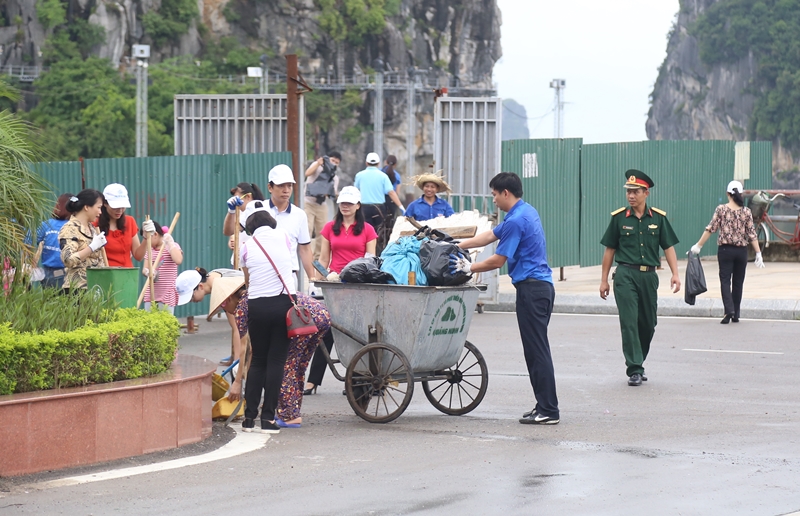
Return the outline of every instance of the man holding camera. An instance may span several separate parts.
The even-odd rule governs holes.
[[[309,234],[315,235],[312,243],[313,259],[319,259],[321,242],[319,238],[320,232],[328,221],[328,207],[326,201],[329,196],[334,197],[338,195],[339,176],[335,174],[341,161],[341,153],[333,151],[326,156],[321,157],[311,163],[305,172],[306,186],[305,211],[308,217],[308,224]]]

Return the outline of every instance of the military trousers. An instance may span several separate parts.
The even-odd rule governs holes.
[[[645,272],[622,266],[616,268],[614,283],[614,295],[619,315],[622,340],[622,347],[626,365],[626,374],[630,376],[637,373],[644,374],[643,364],[649,352],[657,321],[657,291],[659,283],[658,275],[655,271]]]

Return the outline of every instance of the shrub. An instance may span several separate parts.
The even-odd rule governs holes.
[[[37,334],[12,330],[9,322],[0,324],[0,395],[46,389],[78,386],[150,376],[166,371],[174,359],[180,327],[178,320],[166,311],[147,312],[130,308],[115,311],[110,322],[98,324],[91,323],[71,332],[52,330]]]

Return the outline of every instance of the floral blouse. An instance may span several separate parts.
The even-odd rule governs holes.
[[[718,245],[730,245],[742,247],[746,247],[749,243],[757,238],[751,211],[746,207],[736,210],[732,209],[727,205],[719,205],[716,209],[710,223],[706,228],[709,232],[715,232],[719,229],[718,241]]]
[[[63,226],[58,235],[61,252],[61,258],[67,270],[63,285],[64,289],[87,288],[87,279],[86,270],[90,267],[102,267],[104,263],[102,257],[102,249],[92,253],[86,258],[80,259],[77,254],[90,244],[97,228],[90,226],[88,235],[84,230],[80,222],[73,217]]]

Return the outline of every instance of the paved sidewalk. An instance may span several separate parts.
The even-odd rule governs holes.
[[[767,262],[765,269],[757,269],[753,263],[748,264],[741,310],[741,318],[795,320],[800,318],[800,262]],[[560,269],[553,270],[556,293],[554,312],[562,313],[617,314],[613,294],[605,301],[599,297],[600,266],[582,268],[577,266],[563,268],[566,281],[558,281]],[[663,268],[657,272],[660,280],[658,315],[671,316],[720,317],[724,315],[716,257],[707,257],[702,260],[708,291],[696,298],[696,304],[692,306],[685,303],[683,289],[677,294],[671,293],[669,286],[670,272],[666,262],[662,260]],[[516,297],[514,288],[508,276],[500,276],[499,304],[485,306],[486,310],[513,311]],[[678,260],[682,285],[685,281],[686,260]]]

